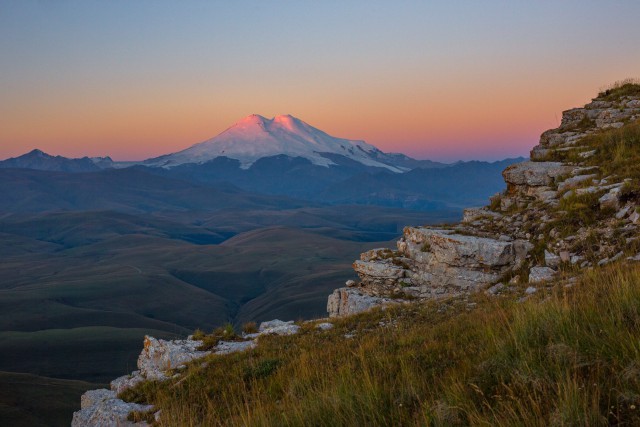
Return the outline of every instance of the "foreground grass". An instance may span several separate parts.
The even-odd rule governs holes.
[[[640,425],[640,267],[615,266],[589,273],[570,289],[558,284],[520,304],[510,297],[490,299],[479,294],[472,310],[464,300],[447,304],[414,305],[374,312],[338,321],[334,329],[324,333],[307,324],[299,337],[266,337],[253,352],[225,357],[211,357],[207,366],[193,365],[181,379],[161,384],[148,383],[126,393],[125,398],[153,403],[162,410],[162,425],[289,425],[293,426],[414,425],[561,426]],[[354,338],[344,338],[344,333],[353,333]]]

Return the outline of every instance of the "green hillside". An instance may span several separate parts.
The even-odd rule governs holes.
[[[374,311],[336,321],[333,331],[320,331],[307,323],[298,337],[264,337],[256,350],[230,356],[211,356],[205,369],[197,363],[178,379],[162,383],[147,383],[124,394],[126,400],[154,403],[163,413],[161,425],[181,426],[202,425],[246,426],[279,425],[301,426],[410,425],[564,426],[639,425],[640,419],[640,268],[620,265],[586,273],[572,286],[561,280],[522,303],[523,288],[514,287],[499,300],[479,293],[471,298],[404,306]]]

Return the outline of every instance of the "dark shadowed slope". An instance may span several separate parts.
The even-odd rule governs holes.
[[[127,212],[149,212],[161,210],[213,210],[232,207],[246,209],[260,207],[285,208],[304,205],[283,197],[265,196],[248,193],[227,184],[209,186],[153,175],[137,169],[126,169],[74,174],[20,169],[10,169],[0,170],[0,212],[36,212],[66,210],[113,210]]]

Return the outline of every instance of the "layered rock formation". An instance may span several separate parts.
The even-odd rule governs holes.
[[[565,266],[572,265],[583,267],[610,262],[623,256],[617,237],[635,239],[636,225],[640,220],[633,201],[621,201],[622,188],[629,179],[623,176],[602,176],[599,167],[587,161],[599,151],[592,146],[587,137],[637,121],[640,117],[640,96],[600,97],[581,108],[576,108],[563,112],[561,126],[542,133],[539,145],[533,148],[530,160],[510,166],[503,173],[507,190],[492,197],[490,206],[466,209],[461,224],[444,227],[406,227],[395,249],[376,249],[364,253],[352,266],[361,280],[357,283],[352,281],[329,296],[327,309],[331,317],[351,315],[376,306],[418,299],[436,299],[476,292],[499,283],[503,286],[519,282],[542,283],[551,279]],[[572,198],[594,195],[601,209],[614,211],[613,215],[597,218],[592,226],[577,229],[573,235],[563,235],[561,224],[572,221],[571,213],[563,210],[562,199],[569,206]],[[596,246],[587,242],[595,236],[600,240]]]

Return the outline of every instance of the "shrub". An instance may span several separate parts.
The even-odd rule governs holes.
[[[258,327],[256,322],[250,321],[252,322],[246,322],[242,327],[242,331],[247,334],[257,333],[258,331]]]

